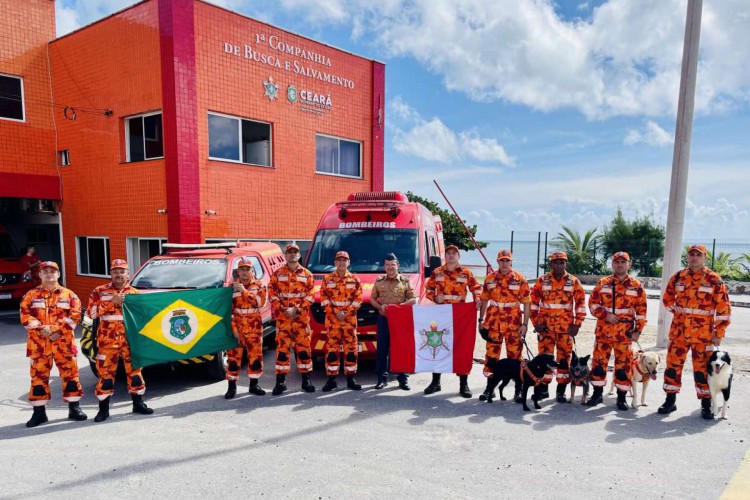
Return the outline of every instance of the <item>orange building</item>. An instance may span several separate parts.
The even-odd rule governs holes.
[[[198,0],[146,0],[60,38],[54,38],[54,0],[0,0],[0,42],[0,220],[20,246],[29,243],[32,225],[48,231],[49,246],[38,249],[42,258],[62,259],[66,284],[84,296],[106,276],[109,259],[125,256],[134,268],[160,250],[162,241],[186,243],[234,239],[297,241],[304,247],[326,207],[354,191],[383,190],[384,65]]]

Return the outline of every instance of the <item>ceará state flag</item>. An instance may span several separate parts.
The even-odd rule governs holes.
[[[387,317],[390,333],[390,371],[395,372],[415,373],[420,372],[469,374],[471,370],[476,336],[477,313],[475,304],[471,302],[457,304],[392,306],[387,306]]]

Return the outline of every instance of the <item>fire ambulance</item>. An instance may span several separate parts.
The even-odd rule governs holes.
[[[424,300],[426,280],[434,269],[442,264],[444,257],[444,245],[441,219],[419,203],[410,202],[402,192],[362,192],[349,195],[348,200],[335,203],[326,210],[317,228],[305,265],[314,275],[316,287],[315,302],[312,307],[312,337],[311,344],[314,358],[324,356],[326,339],[325,312],[321,306],[319,290],[324,275],[335,270],[334,258],[337,251],[344,250],[350,254],[350,271],[359,277],[363,286],[363,303],[358,312],[357,317],[360,359],[374,359],[376,354],[376,327],[378,312],[369,304],[370,296],[375,280],[384,274],[384,258],[389,253],[395,253],[400,263],[399,273],[408,276],[420,302]]]

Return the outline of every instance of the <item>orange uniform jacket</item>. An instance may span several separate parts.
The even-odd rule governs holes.
[[[52,343],[61,345],[69,344],[73,353],[77,353],[74,336],[74,330],[81,318],[82,313],[80,300],[74,292],[61,286],[57,286],[52,292],[48,291],[41,285],[27,292],[20,304],[21,322],[28,332],[27,353],[29,357],[36,346],[43,346],[43,355],[52,356]],[[40,332],[45,325],[50,327],[51,332],[62,335],[54,342]]]
[[[473,296],[474,301],[480,300],[481,287],[469,269],[459,266],[455,270],[451,271],[445,265],[436,268],[426,282],[426,298],[434,302],[437,295],[443,295],[445,304],[461,303],[466,301],[467,292],[470,292]]]
[[[578,279],[566,271],[560,280],[556,280],[551,273],[545,274],[538,279],[531,291],[531,320],[534,325],[543,324],[553,333],[566,333],[570,325],[581,326],[586,316],[585,299],[585,293]]]
[[[694,273],[687,269],[682,269],[671,278],[666,288],[663,298],[664,306],[673,313],[674,317],[670,331],[670,340],[676,333],[679,325],[680,330],[684,330],[686,339],[710,342],[713,335],[719,338],[723,338],[726,330],[731,321],[731,307],[726,286],[718,274],[705,267]]]
[[[499,331],[504,325],[517,329],[521,323],[521,304],[526,304],[530,302],[530,289],[524,275],[512,269],[505,275],[498,271],[486,278],[480,300],[487,301],[487,307],[484,327],[493,330]]]
[[[126,342],[122,304],[117,304],[112,301],[113,296],[118,293],[131,294],[138,294],[138,290],[128,285],[118,290],[111,282],[95,288],[90,296],[87,311],[87,315],[92,319],[100,318],[100,322],[97,334],[97,345],[105,345],[115,348],[119,347]]]
[[[359,278],[353,275],[348,270],[343,277],[335,271],[323,277],[320,291],[321,297],[321,306],[325,308],[326,312],[326,324],[330,327],[343,327],[347,326],[355,329],[357,325],[357,311],[361,305],[362,299],[362,286]],[[341,322],[335,314],[342,310],[346,315],[345,321]]]
[[[269,282],[269,299],[272,304],[275,319],[286,321],[290,319],[280,311],[287,308],[294,307],[299,308],[299,316],[297,320],[309,324],[310,314],[310,307],[314,300],[313,290],[315,285],[312,273],[300,265],[294,271],[286,265],[274,272]]]
[[[233,292],[232,296],[233,306],[233,326],[238,326],[235,324],[239,317],[250,317],[261,321],[261,308],[265,305],[267,296],[267,289],[260,280],[251,280],[249,283],[244,285],[244,290],[240,292]]]
[[[619,280],[613,275],[601,279],[594,288],[589,299],[589,307],[592,314],[598,319],[595,333],[597,337],[616,337],[624,336],[633,326],[634,321],[635,331],[641,333],[646,324],[647,298],[641,283],[635,278],[628,275],[623,280]],[[614,313],[621,322],[613,325],[604,321],[609,313]]]

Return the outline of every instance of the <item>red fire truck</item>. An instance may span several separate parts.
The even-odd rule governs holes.
[[[314,274],[316,286],[316,301],[312,307],[312,348],[314,357],[324,356],[326,338],[325,313],[320,304],[319,288],[324,275],[333,271],[335,253],[342,249],[350,254],[350,271],[361,278],[363,286],[363,304],[357,314],[360,359],[374,359],[376,352],[376,325],[378,312],[368,304],[375,279],[384,274],[384,258],[389,253],[394,253],[400,261],[400,273],[408,276],[420,302],[424,299],[426,278],[444,261],[444,246],[441,219],[419,203],[410,202],[402,192],[363,192],[351,194],[345,201],[335,203],[326,210],[317,228],[305,265]]]

